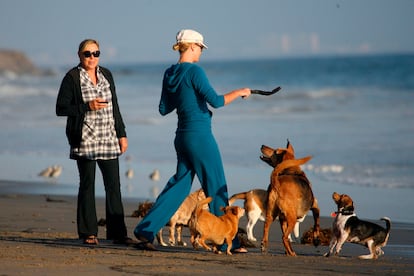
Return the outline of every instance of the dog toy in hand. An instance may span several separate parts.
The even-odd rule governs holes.
[[[251,90],[251,94],[254,94],[267,96],[272,95],[276,93],[281,90],[281,87],[279,86],[277,87],[271,91],[266,91],[260,90],[254,89],[256,90]]]

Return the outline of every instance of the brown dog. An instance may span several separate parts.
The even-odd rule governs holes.
[[[310,156],[300,159],[295,159],[293,146],[288,142],[286,148],[282,148],[274,149],[264,145],[261,148],[262,155],[260,159],[274,168],[271,174],[270,183],[268,190],[268,196],[266,216],[261,247],[262,252],[267,252],[269,231],[272,223],[278,216],[282,231],[282,239],[287,256],[295,256],[296,254],[293,250],[289,239],[289,235],[293,230],[297,220],[304,217],[312,209],[314,221],[314,245],[319,245],[319,208],[316,199],[313,194],[310,181],[306,177],[305,173],[301,170],[300,165],[304,164],[310,160]]]
[[[221,253],[216,247],[226,242],[227,246],[226,254],[231,255],[232,242],[238,231],[238,226],[239,220],[244,214],[244,209],[237,206],[232,206],[222,207],[223,215],[218,217],[203,209],[203,205],[210,203],[213,199],[209,197],[197,203],[197,206],[193,212],[189,224],[191,236],[191,241],[194,248],[197,248],[198,244],[208,250],[213,250],[206,243],[207,240],[213,243],[213,249],[215,253]]]
[[[167,224],[169,227],[169,245],[173,246],[177,245],[184,246],[188,245],[182,240],[182,230],[183,226],[187,226],[192,213],[196,206],[199,201],[206,198],[203,190],[199,189],[188,196],[183,202],[171,218]],[[134,211],[133,216],[136,217],[144,217],[149,211],[153,204],[152,202],[145,202],[138,205],[138,210]],[[161,228],[157,235],[157,240],[160,245],[164,246],[168,246],[168,244],[164,242],[162,235],[162,230]],[[177,240],[176,242],[175,235],[175,229],[177,232]],[[204,208],[208,208],[206,204]]]
[[[327,246],[329,246],[332,236],[332,229],[330,228],[326,228],[324,229],[320,229],[319,239],[320,241],[320,245]],[[301,241],[302,244],[314,244],[314,240],[313,227],[310,227],[307,231],[302,234]]]
[[[333,234],[329,252],[324,255],[329,256],[335,252],[335,256],[339,254],[345,242],[357,243],[366,246],[369,250],[371,254],[358,256],[362,259],[376,259],[384,253],[381,248],[385,246],[388,240],[391,227],[391,220],[387,217],[380,218],[386,222],[386,229],[374,223],[358,219],[358,218],[354,212],[354,208],[353,201],[350,196],[344,194],[340,195],[334,191],[332,197],[337,206],[336,216],[333,225]]]
[[[249,241],[254,241],[258,240],[254,237],[253,231],[254,227],[258,220],[265,221],[268,194],[266,190],[260,189],[255,189],[243,192],[232,195],[229,199],[229,205],[233,205],[236,200],[244,200],[244,207],[247,218],[247,223],[246,227],[247,237]],[[295,240],[299,238],[299,227],[300,223],[304,220],[305,216],[295,222],[294,233]],[[292,241],[291,235],[289,235],[289,240]]]

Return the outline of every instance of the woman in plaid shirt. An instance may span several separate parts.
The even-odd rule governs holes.
[[[56,112],[57,116],[67,116],[66,134],[70,145],[70,158],[77,161],[80,179],[78,198],[77,218],[78,236],[87,244],[98,244],[97,234],[98,230],[95,201],[95,173],[97,164],[102,173],[106,195],[106,208],[107,238],[119,244],[128,244],[134,241],[128,238],[124,218],[124,212],[121,198],[120,187],[119,162],[118,157],[127,150],[128,144],[124,125],[117,100],[114,81],[111,73],[108,69],[98,66],[100,53],[97,40],[87,39],[80,43],[78,54],[80,61],[79,65],[71,69],[62,80],[57,99]]]

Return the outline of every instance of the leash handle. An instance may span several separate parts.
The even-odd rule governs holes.
[[[281,90],[281,87],[279,86],[277,87],[271,91],[266,91],[254,89],[255,90],[251,90],[251,94],[254,94],[267,96],[272,95],[276,93]]]

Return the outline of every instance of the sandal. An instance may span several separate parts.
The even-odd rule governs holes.
[[[248,250],[247,249],[243,247],[241,247],[231,250],[232,253],[237,254],[243,254],[248,253]]]
[[[157,251],[156,247],[147,239],[145,237],[138,235],[136,235],[137,239],[141,242],[138,242],[135,246],[136,248],[140,250]]]
[[[84,244],[93,245],[98,245],[99,243],[98,238],[96,236],[92,235],[89,236],[85,238],[84,238],[83,242]]]
[[[129,246],[130,245],[134,245],[139,243],[139,242],[128,237],[124,237],[126,238],[118,239],[113,240],[113,244],[125,245]]]
[[[154,251],[158,251],[154,245],[152,243],[148,242],[140,242],[133,246],[137,249],[142,250]]]

